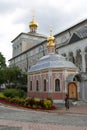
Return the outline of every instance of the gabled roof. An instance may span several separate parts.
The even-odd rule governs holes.
[[[22,35],[32,36],[35,37],[44,38],[44,40],[47,39],[47,36],[37,33],[29,32],[27,33],[23,32],[21,33],[15,38],[10,42],[13,42],[19,37]]]
[[[87,38],[87,26],[84,26],[82,27],[74,33],[72,33],[74,34],[70,37],[71,38],[66,41],[58,45],[58,48],[62,47],[67,45],[78,41],[84,38]]]
[[[87,26],[84,26],[82,27],[73,34],[69,41],[69,45],[71,43],[73,43],[80,40],[81,39],[86,38],[87,36]]]
[[[68,28],[54,35],[54,37],[58,37],[57,36],[62,34],[63,33],[67,31],[69,31],[79,25],[85,22],[87,22],[87,19],[85,19],[79,22],[80,23],[75,24]]]
[[[77,41],[80,40],[80,37],[74,33],[69,41],[69,44]]]
[[[76,30],[76,34],[81,38],[83,38],[87,37],[87,26],[84,26],[77,31]]]

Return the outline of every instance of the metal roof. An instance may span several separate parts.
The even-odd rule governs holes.
[[[39,60],[36,65],[34,65],[30,68],[28,72],[31,72],[40,70],[49,69],[49,68],[54,69],[55,68],[60,69],[64,68],[73,69],[77,69],[77,67],[71,62],[66,60],[63,56],[52,53],[51,53],[47,55],[39,59]]]

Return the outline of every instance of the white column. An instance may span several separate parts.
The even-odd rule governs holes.
[[[76,51],[77,50],[73,51],[73,54],[75,61],[76,64]]]
[[[66,60],[68,61],[69,60],[69,56],[67,51],[66,56]]]
[[[86,63],[85,58],[85,54],[84,50],[81,50],[82,60],[82,72],[86,72]]]
[[[48,86],[48,92],[50,92],[52,87],[51,86],[51,79],[52,73],[49,69],[48,76],[48,81],[49,85]]]

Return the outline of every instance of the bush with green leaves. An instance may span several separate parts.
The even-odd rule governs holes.
[[[25,99],[24,106],[30,106],[30,99],[32,98],[28,97],[26,98]]]
[[[33,96],[31,99],[30,97],[30,106],[33,106],[35,103]]]
[[[21,98],[17,97],[13,97],[15,98],[10,98],[9,102],[17,104],[24,105],[25,100]]]
[[[1,91],[0,94],[0,99],[6,99],[6,97]]]
[[[46,108],[50,108],[52,105],[52,101],[48,99],[45,99],[43,102],[43,106]]]
[[[22,90],[12,89],[13,88],[9,89],[5,89],[3,92],[4,96],[12,98],[16,97],[25,98],[26,97],[26,93]]]
[[[2,92],[4,93],[0,93],[0,99],[3,99],[11,103],[17,104],[18,106],[18,104],[21,105],[26,106],[30,106],[35,109],[36,108],[47,108],[47,109],[51,107],[53,103],[54,102],[50,99],[45,99],[41,100],[37,98],[31,97],[33,98],[28,97],[26,98],[22,98],[25,97],[24,92],[22,97],[22,92],[20,97],[19,91],[20,92],[21,91],[14,89],[7,89]]]
[[[34,105],[38,106],[37,107],[41,105],[40,103],[40,99],[38,98],[34,98]]]
[[[27,96],[26,92],[23,90],[19,89],[18,92],[19,94],[17,95],[21,98],[26,98]]]

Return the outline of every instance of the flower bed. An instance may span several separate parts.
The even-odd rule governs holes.
[[[33,109],[46,110],[55,110],[56,108],[53,104],[52,106],[47,108],[45,107],[32,106],[27,106],[20,104],[13,103],[8,101],[9,100],[1,99],[0,98],[0,102],[3,103],[17,107],[22,107],[26,108]]]
[[[25,97],[27,98],[22,97],[18,97],[20,96],[14,94],[14,96],[13,96],[10,94],[8,94],[12,92],[11,91],[10,89],[6,91],[4,92],[6,93],[2,92],[4,93],[0,93],[0,102],[14,106],[19,107],[29,108],[33,109],[48,110],[54,110],[55,109],[55,105],[54,107],[52,99],[47,99],[49,98],[45,99],[42,99],[42,100],[38,98],[30,97]]]

